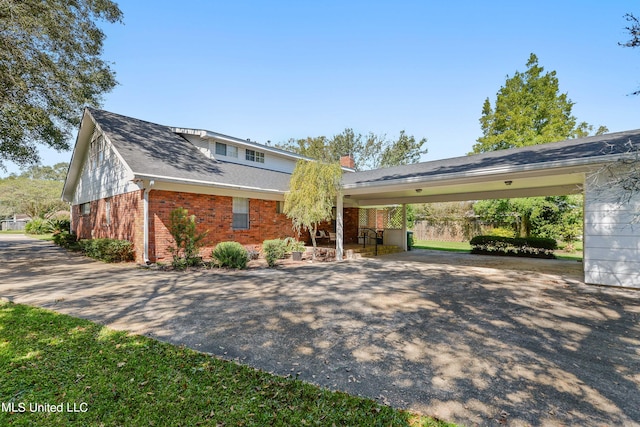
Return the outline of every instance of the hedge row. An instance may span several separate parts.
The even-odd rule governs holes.
[[[557,247],[557,243],[555,239],[533,237],[525,238],[516,238],[497,236],[488,236],[484,235],[474,237],[470,242],[472,248],[471,253],[478,254],[516,256],[542,258],[555,258],[553,252]]]
[[[90,257],[106,262],[115,262],[132,261],[135,256],[132,242],[121,240],[104,238],[96,239],[85,239],[77,240],[76,235],[64,231],[53,235],[53,242],[60,246],[72,250],[79,251]]]

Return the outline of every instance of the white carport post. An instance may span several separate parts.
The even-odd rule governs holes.
[[[344,235],[343,224],[343,196],[341,192],[339,192],[337,197],[336,210],[336,261],[343,261],[343,251],[344,253],[343,244]]]
[[[406,204],[402,204],[402,248],[405,252],[406,251],[408,250],[407,241],[407,219]]]

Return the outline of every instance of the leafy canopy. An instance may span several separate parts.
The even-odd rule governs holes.
[[[587,136],[594,128],[585,122],[579,122],[572,114],[573,103],[565,93],[560,93],[558,80],[555,71],[545,73],[543,67],[539,66],[536,55],[530,54],[526,72],[516,72],[499,91],[493,108],[488,98],[484,102],[480,121],[483,134],[473,148],[474,153],[479,153],[546,143]],[[582,196],[547,197],[487,200],[474,203],[475,213],[485,220],[511,227],[521,236],[560,237],[567,241],[575,240],[582,231]],[[609,130],[601,125],[595,134],[602,134]]]
[[[2,0],[0,4],[0,167],[4,167],[1,160],[9,160],[21,165],[38,162],[37,144],[43,144],[59,150],[69,150],[70,129],[78,126],[83,105],[100,105],[101,95],[109,91],[116,85],[115,74],[101,57],[105,35],[95,21],[122,22],[122,13],[115,2],[108,0]]]
[[[500,88],[493,106],[487,97],[484,103],[480,120],[482,135],[473,147],[473,153],[481,153],[510,148],[527,146],[587,136],[594,128],[585,122],[578,123],[576,117],[572,115],[573,103],[566,93],[560,93],[558,79],[555,71],[547,72],[539,65],[537,56],[532,53],[528,59],[526,72],[516,71],[513,77],[507,78],[504,86]],[[602,134],[609,130],[601,125],[595,134]]]
[[[317,161],[309,161],[301,160],[297,163],[290,180],[289,192],[285,194],[284,213],[292,220],[294,229],[299,232],[303,229],[309,230],[314,248],[316,247],[315,236],[318,224],[331,219],[333,207],[337,197],[341,180],[342,170],[338,163],[324,163]]]
[[[9,217],[15,214],[26,214],[33,218],[49,218],[53,216],[59,211],[68,211],[68,204],[60,200],[68,163],[59,163],[53,166],[45,166],[35,165],[28,168],[19,175],[13,174],[6,178],[0,180],[0,217]]]
[[[428,151],[424,146],[427,141],[425,137],[417,142],[414,136],[406,134],[404,130],[400,132],[399,137],[395,140],[390,140],[384,135],[376,135],[371,132],[365,135],[354,132],[352,128],[347,128],[341,133],[330,138],[324,136],[301,139],[291,139],[285,143],[279,144],[277,147],[328,163],[339,161],[341,156],[350,155],[354,158],[356,170],[367,170],[414,163],[419,161],[421,155]]]

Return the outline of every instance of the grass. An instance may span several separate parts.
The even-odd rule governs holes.
[[[52,241],[53,239],[53,234],[51,233],[47,233],[39,235],[33,234],[27,234],[22,230],[1,230],[0,234],[8,234],[19,235],[17,234],[23,235],[37,239],[47,241]]]
[[[322,389],[295,379],[280,377],[188,349],[174,346],[148,338],[110,329],[94,323],[38,308],[4,302],[0,307],[0,399],[4,406],[0,412],[0,425],[45,425],[49,426],[78,425],[100,426],[105,425],[196,425],[215,426],[288,425],[413,426],[445,427],[454,425],[383,406],[371,400]],[[63,412],[30,412],[31,404],[62,405]],[[9,410],[10,403],[14,403],[15,413]],[[20,413],[21,403],[26,411]]]
[[[440,251],[460,252],[469,253],[471,249],[471,245],[467,242],[450,242],[426,240],[417,240],[413,246],[414,248],[421,249],[442,250]],[[560,249],[555,251],[555,254],[558,259],[574,260],[578,261],[583,259],[583,242],[576,242],[574,245],[575,251],[564,251],[564,245],[560,244]]]
[[[413,247],[419,249],[426,249],[447,251],[454,252],[467,252],[467,253],[471,251],[471,245],[467,242],[450,242],[440,241],[422,240],[418,240],[414,243]]]

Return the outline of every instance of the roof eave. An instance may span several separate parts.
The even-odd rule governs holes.
[[[541,170],[570,168],[574,169],[584,167],[585,171],[597,166],[633,156],[633,153],[623,153],[603,156],[578,159],[556,161],[521,165],[515,166],[511,165],[473,170],[457,173],[445,173],[441,174],[417,176],[406,178],[383,180],[379,179],[360,183],[343,184],[343,190],[363,189],[377,187],[386,187],[410,184],[417,184],[427,182],[435,182],[447,180],[454,180],[485,177],[495,175],[511,174]]]

